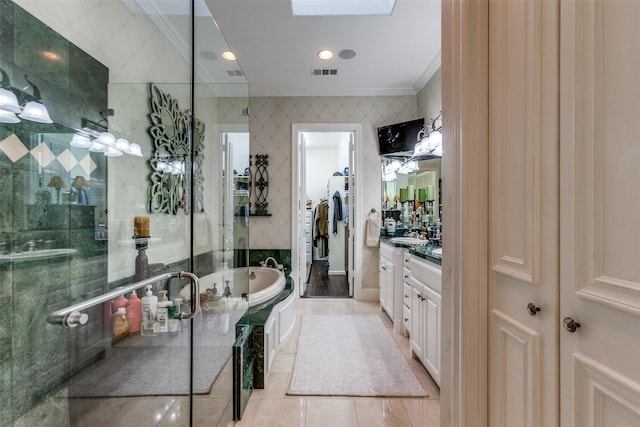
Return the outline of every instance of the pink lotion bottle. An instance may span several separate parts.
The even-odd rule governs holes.
[[[139,332],[142,319],[141,305],[141,301],[134,290],[131,294],[128,302],[126,306],[126,315],[129,326],[129,330],[130,334],[134,334]]]
[[[114,311],[116,311],[120,308],[126,308],[128,302],[124,295],[119,295],[121,296],[117,297],[114,303],[113,307]]]

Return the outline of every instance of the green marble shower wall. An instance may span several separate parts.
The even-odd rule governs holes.
[[[55,124],[39,124],[24,120],[16,124],[0,124],[0,425],[24,424],[37,425],[26,417],[45,412],[48,419],[58,419],[53,424],[63,424],[66,415],[56,402],[56,396],[64,391],[71,369],[79,369],[104,352],[109,335],[105,334],[101,307],[89,312],[91,324],[75,331],[46,323],[47,313],[104,292],[107,286],[107,241],[96,231],[97,225],[106,218],[107,188],[107,161],[103,155],[68,146],[73,130],[81,127],[85,118],[97,124],[101,119],[99,112],[107,107],[108,69],[10,1],[0,0],[0,68],[6,72],[12,87],[21,90],[27,86],[25,75],[37,85]],[[88,204],[79,204],[72,192],[72,183],[78,175],[87,181]],[[51,257],[36,257],[52,249],[67,249],[69,253]],[[58,191],[49,185],[55,175],[61,177],[65,186]]]

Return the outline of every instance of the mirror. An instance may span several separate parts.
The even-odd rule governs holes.
[[[149,177],[149,210],[153,213],[163,213],[175,215],[182,208],[185,213],[204,211],[203,186],[204,179],[202,172],[203,157],[204,123],[195,118],[193,129],[193,167],[191,163],[189,129],[192,115],[190,110],[180,110],[177,100],[170,95],[165,93],[152,82],[149,86],[150,94],[150,112],[149,117],[151,125],[149,132],[153,142],[153,153],[149,162],[152,172]],[[186,193],[191,186],[190,176],[193,181],[193,207],[189,205],[189,198]],[[194,174],[190,175],[184,172],[192,169]]]
[[[396,228],[414,230],[427,228],[430,235],[440,229],[442,219],[441,196],[441,157],[417,160],[413,158],[400,158],[382,157],[382,200],[383,218],[393,218],[397,224]]]

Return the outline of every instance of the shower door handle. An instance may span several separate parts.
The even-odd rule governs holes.
[[[186,320],[191,319],[198,315],[200,311],[200,294],[199,279],[195,274],[188,272],[179,272],[179,278],[187,278],[191,279],[191,311],[188,313],[182,313],[182,312],[174,314],[174,318],[182,320]]]

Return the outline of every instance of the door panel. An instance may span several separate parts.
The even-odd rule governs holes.
[[[637,367],[637,356],[640,351],[640,266],[635,255],[640,252],[640,223],[637,218],[640,201],[638,192],[629,190],[640,178],[637,160],[640,156],[640,147],[637,142],[640,89],[636,79],[640,72],[640,54],[638,50],[640,6],[637,2],[607,1],[563,2],[561,29],[561,112],[562,116],[561,143],[561,317],[570,317],[581,325],[574,334],[563,329],[561,335],[562,403],[562,426],[640,425],[640,372]]]
[[[491,348],[495,349],[495,354],[491,361],[491,378],[492,388],[497,394],[492,399],[492,426],[528,426],[540,426],[540,421],[539,417],[542,380],[541,376],[540,355],[542,350],[540,346],[540,333],[516,321],[511,317],[497,310],[493,310],[491,314],[491,328],[493,332],[492,337]],[[511,405],[501,405],[505,401],[509,401]]]
[[[557,330],[558,290],[558,152],[557,62],[558,42],[558,4],[554,2],[524,1],[489,1],[489,68],[489,150],[490,219],[489,242],[490,259],[489,294],[490,320],[489,325],[489,374],[490,426],[555,426],[558,421],[558,334]],[[527,307],[530,303],[541,309],[530,314]]]

